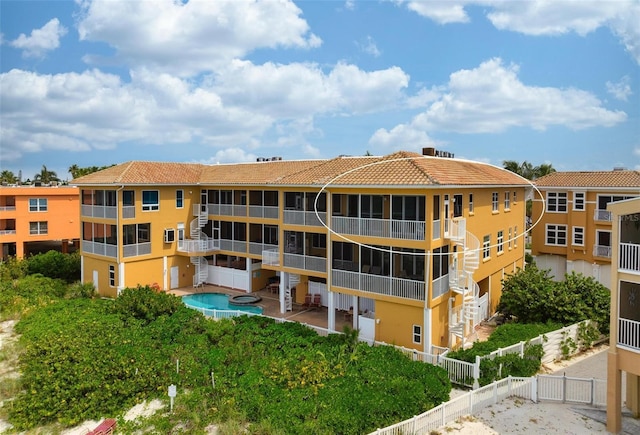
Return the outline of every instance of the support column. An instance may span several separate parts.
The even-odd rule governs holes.
[[[336,320],[335,315],[335,293],[329,290],[327,294],[328,296],[328,328],[331,332],[336,330],[335,325]]]
[[[359,327],[359,300],[358,296],[352,296],[353,312],[353,329],[357,330]]]
[[[631,412],[634,418],[640,418],[640,376],[631,373],[626,371],[626,406]]]
[[[608,350],[607,361],[607,431],[613,433],[618,433],[621,429],[621,372],[618,367],[616,348]]]
[[[432,343],[432,328],[431,324],[432,320],[432,311],[429,307],[424,309],[423,332],[423,343],[424,341],[423,348],[423,352],[431,353]]]

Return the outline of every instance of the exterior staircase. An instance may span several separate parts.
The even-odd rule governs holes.
[[[291,289],[297,286],[300,282],[300,275],[296,274],[289,274],[289,284],[285,290],[285,296],[284,294],[285,302],[285,311],[292,311],[292,298]]]
[[[204,208],[201,204],[195,204],[193,207],[193,211],[195,218],[190,223],[190,239],[196,242],[197,250],[201,252],[206,251],[209,237],[201,230],[208,223],[208,212],[205,204]],[[191,257],[190,260],[195,267],[193,278],[193,287],[197,287],[201,286],[206,282],[208,275],[208,263],[205,257],[200,256],[196,257]]]
[[[206,281],[208,277],[208,262],[205,257],[199,256],[193,256],[195,257],[190,257],[190,261],[195,267],[193,278],[193,286],[194,288],[202,286]]]
[[[462,304],[449,311],[449,333],[464,344],[464,340],[472,331],[477,322],[479,301],[479,286],[473,279],[473,274],[479,266],[480,250],[479,240],[471,233],[466,230],[466,223],[464,219],[449,222],[449,230],[446,234],[453,244],[457,247],[457,251],[461,256],[461,262],[458,253],[454,258],[454,266],[449,275],[449,285],[452,291],[462,296]]]

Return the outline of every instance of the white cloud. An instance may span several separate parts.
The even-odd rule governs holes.
[[[366,41],[362,43],[356,42],[357,47],[364,52],[373,56],[374,57],[380,57],[381,53],[372,37],[367,35]]]
[[[261,48],[312,48],[321,45],[321,40],[310,32],[307,22],[301,18],[302,11],[291,1],[274,1],[258,2],[242,0],[220,2],[214,1],[192,0],[186,3],[169,0],[139,1],[121,1],[95,0],[82,3],[83,12],[77,28],[81,40],[103,41],[115,48],[117,57],[124,63],[136,67],[144,64],[148,68],[185,76],[205,71],[211,71],[235,58],[241,58],[253,50]]]
[[[411,1],[407,3],[407,8],[440,24],[463,23],[470,21],[464,7],[471,5],[481,6],[487,9],[486,16],[496,28],[535,36],[544,35],[558,35],[574,32],[583,37],[601,27],[608,27],[620,40],[632,57],[640,64],[640,3],[636,0],[620,0],[610,1],[592,0],[570,1],[540,0],[514,1],[494,0],[468,0],[464,1]]]
[[[64,36],[67,32],[66,28],[62,26],[57,18],[53,18],[41,28],[32,30],[31,35],[20,34],[18,38],[10,42],[10,46],[23,50],[22,57],[27,57],[40,58],[45,56],[47,52],[54,50],[60,46],[60,38]]]
[[[466,1],[410,1],[407,5],[408,9],[413,11],[440,24],[459,23],[465,23],[469,21],[469,18],[464,8],[465,4],[470,3]]]
[[[232,163],[251,162],[255,162],[257,158],[255,154],[246,152],[244,149],[236,147],[232,147],[217,151],[214,156],[206,160],[199,162],[206,164]]]
[[[606,83],[606,89],[608,93],[614,96],[617,100],[627,101],[629,96],[632,94],[629,76],[623,76],[619,82],[615,83],[608,81]]]
[[[441,96],[443,89],[437,88],[435,87],[431,89],[427,89],[423,88],[419,90],[416,94],[412,96],[407,99],[407,106],[411,108],[415,108],[426,107],[432,102],[437,100]]]
[[[422,132],[432,135],[437,131],[447,131],[459,133],[498,133],[514,127],[527,127],[537,130],[544,130],[551,126],[565,126],[575,130],[593,127],[610,127],[626,120],[627,116],[624,112],[607,110],[593,94],[582,90],[527,86],[518,79],[518,67],[514,65],[504,66],[500,58],[494,58],[471,70],[461,70],[451,74],[446,91],[423,112],[414,117],[410,124],[402,124],[388,131],[383,129],[377,131],[371,139],[374,143],[386,144],[403,143]]]
[[[436,144],[434,140],[430,138],[425,131],[407,124],[401,124],[388,131],[384,129],[378,129],[369,140],[369,144],[376,149],[384,153],[394,150],[403,150],[421,152],[422,147],[432,147]]]

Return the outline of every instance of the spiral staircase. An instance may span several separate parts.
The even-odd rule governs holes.
[[[197,249],[198,252],[206,252],[209,238],[202,230],[208,221],[208,213],[206,205],[196,204],[193,207],[194,216],[197,216],[190,223],[190,239],[196,241]],[[195,267],[193,278],[193,287],[197,287],[201,286],[206,282],[208,275],[208,263],[205,257],[201,256],[190,257],[190,261]]]
[[[473,279],[474,272],[479,267],[480,247],[478,238],[466,230],[466,223],[464,219],[449,222],[449,231],[445,235],[457,248],[458,253],[454,258],[454,266],[449,275],[449,286],[454,293],[462,296],[462,304],[449,311],[449,330],[453,346],[458,339],[464,347],[464,340],[473,330],[478,312],[479,298],[479,286]],[[459,254],[461,254],[461,264],[460,264]]]

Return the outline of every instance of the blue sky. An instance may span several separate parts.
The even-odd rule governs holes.
[[[31,179],[43,164],[68,180],[68,166],[99,166],[133,160],[215,163],[253,161],[258,157],[280,156],[284,159],[330,158],[339,155],[387,154],[399,150],[417,151],[430,146],[454,153],[458,157],[501,165],[504,160],[550,163],[558,170],[608,170],[618,167],[640,170],[640,0],[578,1],[240,1],[89,0],[65,1],[0,1],[0,166]]]

